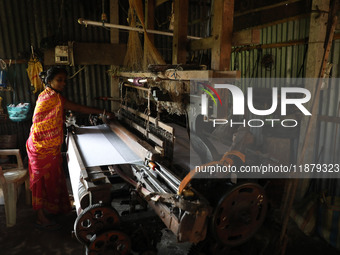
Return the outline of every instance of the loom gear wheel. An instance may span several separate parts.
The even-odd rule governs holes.
[[[254,183],[245,183],[240,185],[235,186],[223,196],[217,205],[212,220],[212,230],[217,240],[224,245],[234,246],[242,244],[252,237],[261,226],[265,218],[267,207],[267,200],[263,187]]]
[[[82,243],[86,245],[90,244],[91,240],[95,235],[107,230],[115,228],[120,225],[120,218],[118,212],[114,208],[110,207],[106,207],[101,204],[96,204],[86,208],[83,212],[79,214],[75,222],[74,229],[76,238]]]
[[[94,238],[93,239],[87,248],[87,250],[86,254],[89,255],[102,255],[107,254],[124,255],[129,254],[131,247],[131,243],[129,237],[124,233],[119,231],[111,230],[110,231],[104,232]]]

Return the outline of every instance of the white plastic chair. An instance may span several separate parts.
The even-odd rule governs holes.
[[[16,156],[17,162],[16,164],[0,164],[0,186],[3,190],[4,198],[4,202],[6,218],[6,223],[7,227],[15,226],[16,222],[16,207],[18,195],[18,189],[21,184],[25,183],[26,201],[27,204],[31,204],[31,194],[29,188],[29,174],[27,169],[24,169],[22,160],[19,149],[0,149],[0,156]]]

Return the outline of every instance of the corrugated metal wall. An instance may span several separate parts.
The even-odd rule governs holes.
[[[109,43],[110,39],[110,31],[97,27],[88,27],[82,26],[77,23],[77,19],[82,17],[87,19],[96,20],[100,20],[102,9],[102,0],[87,1],[73,0],[26,0],[28,1],[16,0],[11,1],[5,0],[0,0],[0,31],[1,35],[0,42],[0,58],[5,59],[13,59],[14,64],[16,59],[27,59],[30,54],[30,46],[32,45],[40,57],[43,58],[42,52],[46,48],[52,48],[56,45],[67,44],[68,41]],[[109,95],[110,91],[110,86],[108,76],[105,72],[110,68],[107,66],[101,66],[88,66],[71,81],[65,94],[69,99],[80,103],[84,103],[84,97],[93,97],[101,95]],[[34,104],[37,96],[32,94],[29,80],[25,70],[28,64],[19,64],[8,67],[8,74],[10,83],[14,90],[14,93],[8,92],[0,92],[4,99],[4,104],[22,102],[29,102]],[[105,12],[109,15],[109,0],[104,1]],[[76,67],[68,68],[70,75],[81,68],[77,65]],[[90,101],[90,105],[100,107],[104,107],[103,103]]]
[[[245,78],[292,78],[293,85],[295,77],[305,77],[305,56],[308,45],[295,45],[286,47],[260,50],[258,49],[247,51],[234,52],[232,55],[231,64],[232,70],[241,70],[241,76]],[[317,128],[316,141],[314,153],[315,162],[324,163],[339,163],[340,155],[340,125],[335,123],[330,122],[318,121]],[[309,29],[309,18],[299,20],[291,21],[261,29],[261,44],[266,44],[284,42],[302,39],[308,37]],[[339,79],[332,81],[321,93],[319,109],[319,115],[335,117],[340,117],[340,94]],[[340,78],[340,40],[334,40],[328,62],[333,64],[331,75],[332,78]],[[327,191],[331,194],[340,195],[340,190],[337,184],[337,180],[324,179],[322,180],[315,180],[314,187],[314,191],[321,192]],[[266,68],[261,63],[261,59],[267,54],[271,54],[273,58],[274,63],[271,68]],[[262,130],[253,128],[252,130],[260,144],[262,141]],[[292,148],[292,161],[296,160],[297,150],[297,139],[295,139]],[[264,83],[261,87],[269,87]],[[251,117],[258,118],[258,116],[249,116]]]
[[[291,78],[294,85],[294,78],[298,77],[301,78],[305,76],[305,65],[307,45],[300,45],[268,49],[255,49],[247,51],[232,52],[231,66],[233,70],[240,70],[243,78]],[[261,44],[269,44],[304,39],[308,37],[309,27],[309,18],[299,20],[291,21],[261,29]],[[340,144],[340,129],[337,124],[328,122],[318,122],[317,147],[315,150],[315,159],[320,155],[320,162],[331,163],[339,161],[340,151],[338,144]],[[321,92],[320,114],[333,117],[340,116],[339,111],[339,105],[340,91],[338,82],[331,82],[327,88]],[[340,73],[339,61],[340,57],[340,41],[336,39],[333,43],[329,61],[333,64],[332,73],[332,78],[339,77]],[[267,54],[271,54],[274,61],[273,65],[269,68],[264,66],[261,60]],[[265,83],[256,85],[260,87],[266,87]]]
[[[255,49],[247,51],[235,51],[232,53],[231,64],[232,70],[240,70],[242,78],[275,78],[304,77],[304,70],[303,66],[306,49],[306,45],[295,45],[286,47],[267,49]],[[261,29],[261,39],[260,44],[267,44],[285,42],[295,40],[304,39],[308,37],[309,23],[309,19],[296,20],[267,27]],[[264,56],[268,54],[272,56],[274,63],[271,67],[266,67],[262,61]]]
[[[3,107],[11,103],[26,102],[30,102],[33,110],[38,93],[33,95],[29,80],[26,72],[27,64],[15,64],[15,59],[28,59],[31,52],[30,47],[33,46],[38,56],[43,60],[43,50],[47,48],[52,48],[56,45],[60,45],[67,44],[68,41],[87,42],[110,43],[110,31],[99,27],[85,27],[77,23],[78,18],[84,18],[92,20],[100,20],[102,11],[102,0],[0,0],[0,59],[13,59],[13,65],[8,66],[7,72],[10,85],[13,89],[13,92],[8,92],[0,91],[0,96],[4,98],[2,105]],[[71,101],[96,107],[109,109],[109,103],[96,100],[93,99],[98,96],[110,96],[110,81],[107,72],[110,66],[94,65],[87,66],[69,82],[64,94]],[[0,134],[18,134],[19,142],[23,151],[25,142],[28,135],[30,124],[30,120],[23,122],[15,123],[8,121],[0,123]],[[81,69],[81,65],[67,68],[70,76],[77,71]],[[109,0],[104,0],[104,9],[109,17]],[[120,18],[126,21],[126,16],[123,11],[119,11],[122,13]],[[124,2],[120,1],[120,9],[124,8]],[[126,36],[122,35],[122,41],[126,40]]]
[[[339,163],[340,155],[340,128],[339,124],[334,123],[330,122],[326,122],[320,121],[318,124],[318,132],[319,130],[317,145],[318,149],[315,154],[315,158],[320,154],[320,161],[327,163]],[[319,111],[320,115],[324,115],[334,117],[340,117],[340,79],[335,79],[329,84],[327,88],[321,91],[320,104]],[[333,41],[332,49],[330,57],[330,61],[333,65],[331,74],[333,78],[340,78],[340,68],[339,64],[340,56],[340,40],[335,40],[337,41]]]

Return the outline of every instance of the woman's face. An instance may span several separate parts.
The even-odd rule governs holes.
[[[55,76],[55,77],[49,82],[52,88],[57,90],[59,91],[63,91],[63,90],[66,85],[66,81],[67,77],[65,73],[60,73],[56,75]]]

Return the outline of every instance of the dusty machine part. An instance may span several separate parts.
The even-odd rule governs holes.
[[[104,206],[101,204],[96,204],[88,207],[79,214],[75,222],[74,227],[75,235],[78,240],[82,243],[86,245],[90,244],[92,238],[97,234],[102,232],[106,230],[113,229],[118,227],[120,223],[120,219],[119,215],[115,209],[111,207]]]
[[[131,246],[131,242],[129,237],[124,233],[119,231],[114,230],[111,230],[104,232],[94,237],[91,241],[91,242],[87,248],[86,253],[87,255],[110,254],[122,255],[126,255],[130,253]]]
[[[233,186],[220,200],[218,204],[215,208],[214,214],[212,218],[212,231],[215,237],[219,242],[229,246],[233,246],[241,244],[245,242],[254,235],[261,226],[265,218],[267,207],[267,201],[263,187],[254,183],[245,183],[243,184]]]

